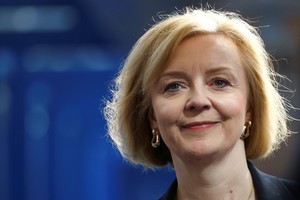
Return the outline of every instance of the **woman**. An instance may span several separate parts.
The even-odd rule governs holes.
[[[178,12],[168,16],[160,21],[144,34],[134,46],[116,80],[112,101],[108,102],[104,111],[108,124],[110,135],[124,157],[134,163],[142,164],[149,167],[159,167],[170,163],[174,168],[177,178],[161,199],[240,199],[296,199],[295,195],[296,187],[291,182],[267,175],[257,170],[249,160],[265,157],[278,148],[280,143],[285,140],[290,133],[286,125],[287,115],[284,97],[280,96],[277,90],[276,74],[272,67],[271,60],[256,29],[247,23],[238,14],[213,10],[197,9],[187,9],[182,13]]]

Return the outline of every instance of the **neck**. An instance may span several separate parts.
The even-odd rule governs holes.
[[[176,172],[178,183],[177,196],[177,200],[184,199],[200,199],[208,199],[212,200],[217,199],[255,199],[254,191],[252,192],[253,185],[252,182],[252,178],[247,166],[247,162],[244,149],[243,145],[242,148],[234,147],[240,149],[238,151],[233,149],[230,153],[223,156],[211,156],[208,158],[201,158],[194,160],[182,160],[175,156],[173,158],[174,165]],[[237,144],[238,146],[242,144]]]

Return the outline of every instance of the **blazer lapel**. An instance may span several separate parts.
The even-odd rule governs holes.
[[[296,188],[296,184],[292,182],[284,180],[274,176],[269,175],[260,171],[249,161],[248,162],[248,167],[252,176],[253,182],[255,187],[256,197],[260,200],[291,200],[295,199],[291,193],[290,194],[290,189]]]

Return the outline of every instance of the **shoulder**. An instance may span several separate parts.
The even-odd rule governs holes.
[[[248,162],[248,167],[251,173],[257,197],[260,200],[296,200],[300,199],[299,193],[300,187],[299,189],[299,184],[295,182],[283,179],[267,174],[259,170],[250,162]],[[171,200],[175,199],[175,197],[177,189],[177,180],[175,179],[169,188],[164,195],[160,197],[159,200]]]
[[[177,187],[177,179],[175,179],[169,188],[164,195],[160,197],[159,200],[174,200],[176,195]]]
[[[267,174],[259,170],[250,162],[248,162],[248,167],[252,176],[253,182],[254,184],[257,197],[262,200],[294,200],[299,199],[299,184],[295,182],[279,178],[278,177]]]

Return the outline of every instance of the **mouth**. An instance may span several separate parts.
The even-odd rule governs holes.
[[[184,129],[192,131],[203,131],[213,127],[219,122],[217,121],[201,121],[197,122],[193,122],[182,125],[181,128]]]

